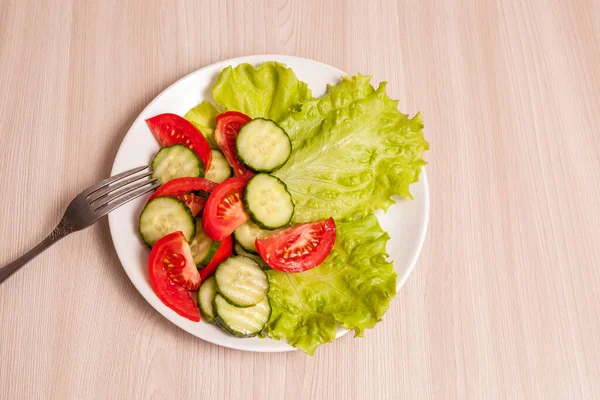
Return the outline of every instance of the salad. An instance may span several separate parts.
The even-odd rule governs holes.
[[[422,156],[429,146],[423,137],[420,114],[410,118],[397,110],[398,102],[387,97],[385,82],[374,88],[368,76],[345,77],[320,98],[314,98],[306,83],[299,80],[291,69],[277,62],[266,62],[255,68],[247,63],[223,69],[212,91],[215,104],[205,100],[182,117],[174,114],[160,114],[145,121],[161,147],[152,160],[153,175],[162,185],[148,200],[139,218],[139,234],[150,249],[148,269],[151,286],[162,302],[178,314],[195,322],[204,319],[236,337],[258,336],[284,340],[312,355],[317,347],[334,339],[337,326],[354,330],[357,337],[381,320],[396,292],[396,275],[386,253],[387,233],[382,230],[373,212],[393,205],[394,194],[410,200],[409,184],[416,182],[425,163]]]

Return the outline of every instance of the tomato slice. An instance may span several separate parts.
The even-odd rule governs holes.
[[[176,197],[190,192],[201,191],[212,192],[218,185],[218,184],[204,178],[188,177],[177,178],[170,181],[159,187],[156,192],[154,192],[148,201],[160,196],[171,196]]]
[[[172,180],[159,187],[157,191],[151,195],[148,202],[157,197],[162,196],[171,196],[176,197],[185,202],[194,216],[198,215],[202,210],[206,201],[205,199],[190,192],[203,191],[210,193],[218,184],[204,178],[186,177]]]
[[[177,196],[181,201],[185,202],[194,217],[196,217],[203,209],[205,205],[206,199],[193,193],[188,193],[181,195]]]
[[[201,132],[188,121],[176,114],[165,113],[157,115],[145,121],[162,147],[178,144],[185,145],[194,151],[204,164],[204,172],[208,171],[211,165],[212,157],[210,146],[208,142]]]
[[[237,154],[236,145],[236,141],[240,128],[251,120],[250,117],[242,113],[234,111],[230,111],[217,115],[216,122],[215,139],[227,161],[232,167],[236,176],[248,179],[255,174],[246,168],[240,161]]]
[[[301,272],[314,268],[324,261],[332,250],[336,236],[336,226],[333,217],[329,219],[317,222],[298,225],[279,231],[263,239],[257,239],[255,243],[259,253],[268,265],[274,269],[285,272]]]
[[[220,241],[232,234],[235,229],[249,219],[243,208],[242,201],[242,191],[246,183],[245,179],[237,177],[238,178],[229,178],[215,188],[209,196],[204,209],[202,219],[204,231],[211,239]]]
[[[215,254],[209,264],[200,270],[199,271],[202,282],[209,277],[214,274],[215,271],[219,264],[232,255],[232,240],[231,236],[227,236],[226,238],[222,240],[220,246],[215,253]]]
[[[167,235],[160,239],[152,248],[149,260],[149,271],[150,281],[155,293],[164,304],[180,315],[196,322],[200,321],[200,312],[190,295],[187,288],[181,283],[174,282],[172,278],[193,282],[192,287],[200,284],[200,276],[197,271],[195,276],[192,270],[197,270],[188,244],[182,232],[178,231]]]

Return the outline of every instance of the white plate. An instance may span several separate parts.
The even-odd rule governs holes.
[[[331,66],[311,60],[296,57],[276,55],[257,55],[223,61],[198,70],[181,79],[163,91],[147,106],[134,122],[122,142],[114,162],[111,175],[142,165],[148,165],[159,147],[144,120],[160,113],[175,113],[183,116],[190,109],[206,99],[212,100],[211,90],[221,70],[226,66],[247,63],[257,65],[265,61],[278,61],[291,67],[301,81],[307,82],[316,97],[325,94],[327,84],[336,84],[345,73]],[[148,278],[147,265],[149,250],[142,242],[137,232],[139,215],[147,199],[146,195],[117,209],[109,215],[110,231],[116,251],[125,271],[138,291],[157,311],[174,324],[195,336],[218,345],[241,350],[264,352],[277,352],[295,350],[288,343],[267,338],[251,338],[243,339],[231,337],[218,328],[203,321],[195,323],[180,316],[163,304],[153,292]],[[392,236],[386,248],[394,263],[394,268],[398,275],[397,286],[399,290],[413,269],[421,250],[427,228],[429,208],[429,196],[426,175],[423,171],[419,182],[412,185],[410,189],[415,199],[411,201],[400,200],[385,213],[377,212],[382,227]],[[337,338],[348,332],[339,328]],[[393,329],[389,323],[379,329]]]

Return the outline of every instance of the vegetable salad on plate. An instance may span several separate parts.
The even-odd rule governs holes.
[[[180,315],[193,321],[204,320],[237,337],[261,336],[286,341],[312,355],[318,346],[333,340],[338,326],[354,330],[358,337],[381,320],[396,292],[396,275],[386,253],[387,233],[383,231],[373,211],[389,209],[395,194],[411,200],[409,185],[417,181],[424,165],[423,154],[429,147],[422,134],[423,125],[419,114],[411,118],[397,110],[398,102],[387,97],[385,82],[373,88],[367,75],[346,76],[319,98],[283,64],[268,61],[255,68],[247,63],[223,69],[212,91],[215,103],[204,101],[182,117],[174,114],[160,114],[145,121],[161,147],[152,160],[153,175],[163,185],[150,197],[139,218],[139,234],[150,249],[148,272],[152,287],[162,302]]]

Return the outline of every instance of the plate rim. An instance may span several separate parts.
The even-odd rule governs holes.
[[[114,175],[119,169],[116,162],[123,149],[123,144],[131,133],[133,128],[138,124],[147,110],[164,95],[176,86],[195,75],[200,74],[209,69],[244,63],[254,64],[259,62],[276,61],[286,64],[286,59],[294,59],[301,62],[306,62],[319,65],[334,70],[342,76],[350,76],[346,72],[323,62],[303,57],[280,54],[253,54],[255,55],[242,56],[218,61],[195,70],[178,79],[169,85],[153,98],[139,113],[122,138],[113,160],[110,175]],[[156,309],[152,303],[138,286],[137,280],[132,278],[129,271],[124,265],[115,242],[114,224],[109,213],[108,222],[112,245],[123,270],[139,294],[157,312],[178,328],[183,330],[195,337],[204,341],[223,347],[244,351],[265,353],[276,352],[285,352],[299,350],[283,340],[287,347],[279,348],[258,348],[245,345],[242,341],[238,344],[227,344],[201,337],[175,321],[175,318]],[[429,186],[425,166],[423,166],[419,175],[419,179],[424,186],[422,197],[424,205],[423,225],[418,233],[417,244],[413,256],[403,274],[397,277],[396,288],[397,294],[406,282],[414,270],[422,252],[429,224],[430,212]],[[335,340],[346,334],[350,331],[338,327]]]

